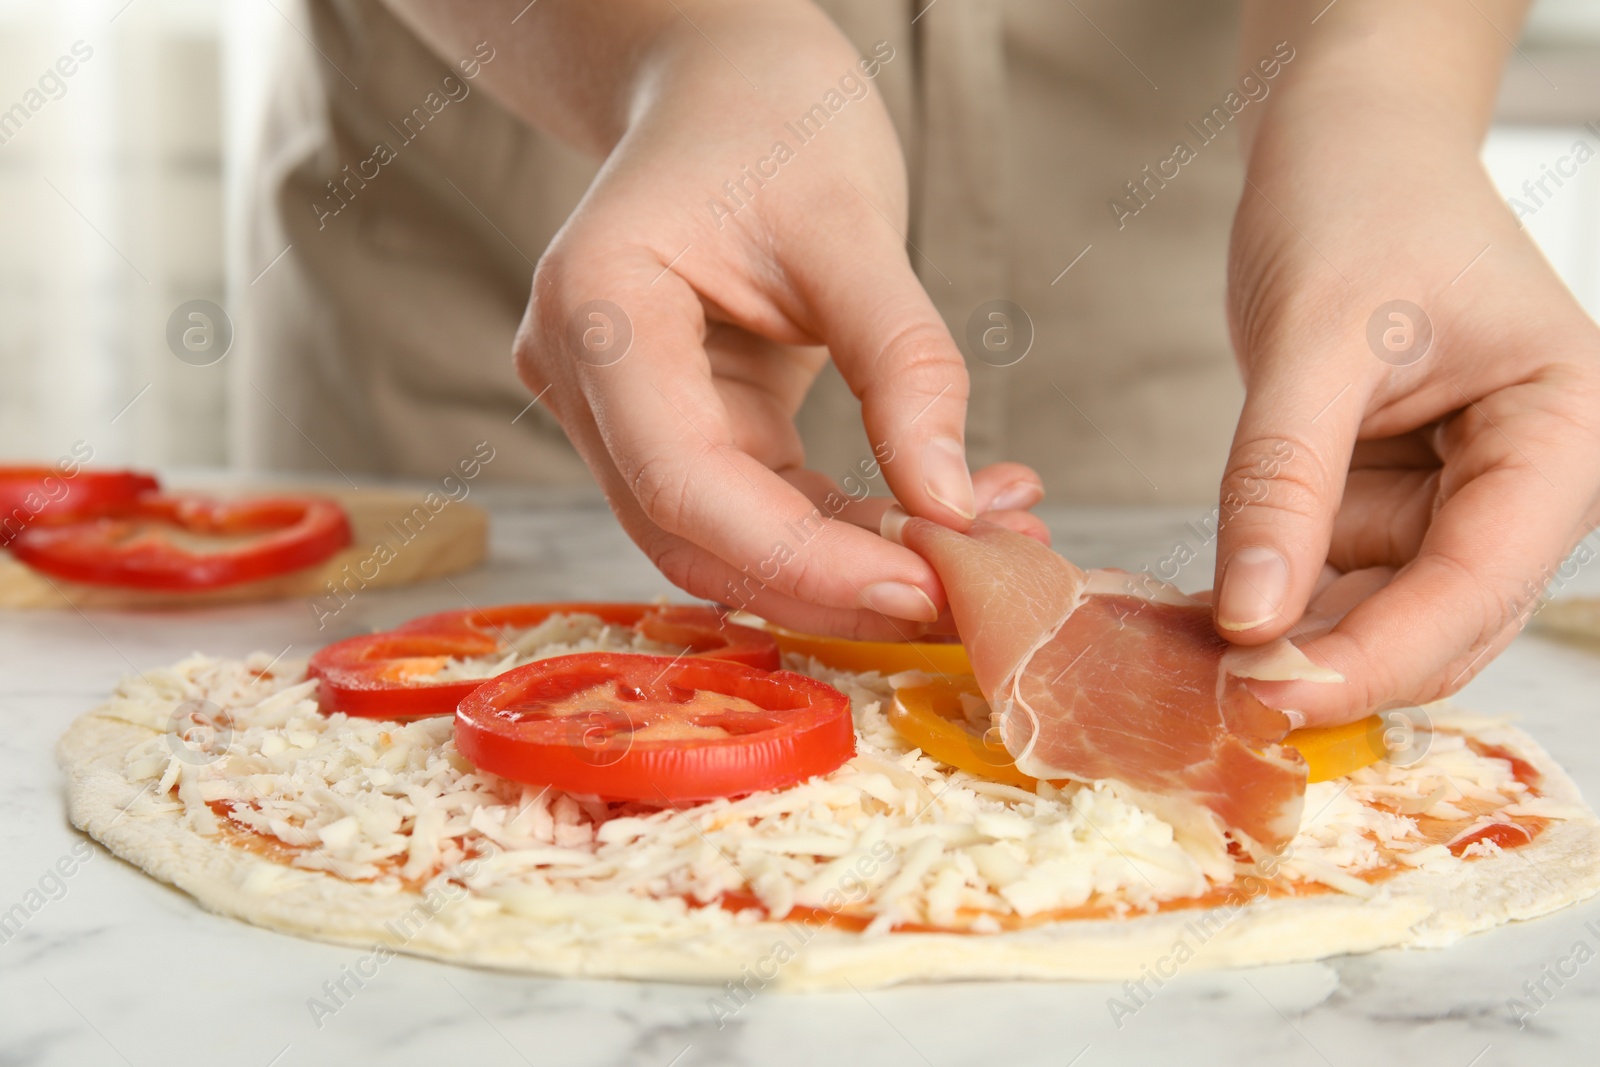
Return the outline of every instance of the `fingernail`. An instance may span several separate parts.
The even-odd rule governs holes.
[[[1283,713],[1289,721],[1290,729],[1295,730],[1299,729],[1305,726],[1306,722],[1306,718],[1304,714],[1298,710],[1288,709],[1283,709]]]
[[[923,471],[923,488],[931,498],[964,519],[976,518],[973,487],[962,444],[951,437],[936,437],[926,443],[922,451]]]
[[[1004,489],[994,497],[989,506],[989,510],[1002,510],[1027,509],[1038,503],[1043,497],[1043,487],[1037,483],[1027,482],[1019,482]]]
[[[930,598],[921,589],[909,584],[897,582],[880,582],[869,586],[862,592],[862,601],[864,606],[888,616],[924,622],[933,622],[938,616],[938,610]]]
[[[1248,630],[1272,621],[1279,616],[1288,587],[1288,565],[1279,552],[1264,546],[1249,546],[1237,550],[1228,561],[1217,603],[1217,624],[1225,629],[1239,631]]]
[[[880,521],[880,535],[886,539],[896,544],[903,544],[903,530],[910,517],[908,513],[898,506],[891,506],[885,512]]]

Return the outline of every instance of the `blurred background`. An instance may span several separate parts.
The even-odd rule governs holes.
[[[304,10],[290,0],[0,0],[0,457],[51,459],[92,435],[98,463],[224,468],[237,457],[230,443],[230,412],[240,396],[236,357],[201,367],[175,359],[167,340],[167,323],[180,304],[201,299],[229,308],[270,263],[242,262],[240,177],[250,161],[268,83],[281,49],[309,49]],[[1541,0],[1510,63],[1484,161],[1503,192],[1532,208],[1524,222],[1590,314],[1600,314],[1600,165],[1571,162],[1576,141],[1600,154],[1600,0]],[[1577,172],[1550,183],[1536,205],[1523,189],[1554,168]],[[47,77],[64,55],[72,57],[72,75]]]

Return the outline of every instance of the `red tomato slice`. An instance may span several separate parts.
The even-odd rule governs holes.
[[[462,702],[456,714],[455,739],[459,752],[478,767],[514,780],[613,799],[682,803],[783,788],[833,770],[854,754],[855,738],[848,697],[822,682],[787,671],[764,671],[725,661],[618,653],[582,653],[529,663],[483,684]]]
[[[463,630],[503,639],[506,631],[533,628],[557,614],[587,614],[597,616],[610,625],[633,628],[648,640],[686,648],[685,654],[728,660],[768,670],[780,668],[781,653],[777,639],[761,630],[728,622],[725,615],[710,607],[691,605],[574,602],[500,605],[484,609],[458,610],[423,616],[401,624],[394,632],[454,632]]]
[[[779,668],[781,656],[775,639],[762,631],[730,623],[714,609],[700,606],[576,602],[502,605],[481,610],[459,610],[419,617],[387,632],[351,638],[328,645],[311,658],[307,675],[321,679],[319,698],[324,713],[341,712],[354,716],[394,719],[451,713],[484,679],[429,681],[449,658],[470,658],[509,653],[511,632],[535,627],[557,614],[590,614],[618,627],[631,627],[646,638],[683,648],[681,655],[729,660],[765,670]]]
[[[156,491],[159,485],[153,476],[131,471],[79,472],[69,476],[51,466],[0,466],[0,546],[6,545],[29,526],[67,523],[116,513],[132,505],[142,495]]]
[[[14,556],[32,568],[66,580],[160,591],[189,592],[220,588],[288,573],[323,561],[351,543],[351,530],[343,509],[334,501],[313,497],[268,497],[232,501],[190,496],[146,496],[108,517],[59,526],[35,526],[24,531],[9,545]]]

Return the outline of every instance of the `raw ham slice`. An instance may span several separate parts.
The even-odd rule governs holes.
[[[1150,577],[1117,571],[1084,571],[1038,542],[982,520],[967,535],[903,514],[885,520],[885,532],[928,559],[942,579],[955,621],[1006,746],[1023,772],[1041,779],[1116,780],[1228,870],[1226,830],[1256,857],[1281,850],[1298,830],[1308,769],[1298,753],[1279,744],[1291,727],[1287,715],[1258,701],[1244,679],[1342,681],[1338,673],[1316,665],[1286,639],[1251,648],[1233,646],[1214,633],[1210,606]]]

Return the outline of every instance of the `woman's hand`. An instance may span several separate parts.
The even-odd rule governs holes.
[[[1230,321],[1248,392],[1223,485],[1217,580],[1217,625],[1230,640],[1253,644],[1286,634],[1347,679],[1345,686],[1285,683],[1256,686],[1268,703],[1301,711],[1313,724],[1346,721],[1379,706],[1431,700],[1459,688],[1518,632],[1560,559],[1600,520],[1600,332],[1568,293],[1493,188],[1476,156],[1487,110],[1485,94],[1451,85],[1455,72],[1398,64],[1382,42],[1355,39],[1349,30],[1379,24],[1389,15],[1353,2],[1329,12],[1326,49],[1300,43],[1299,81],[1285,89],[1256,132],[1230,254]],[[1481,20],[1460,14],[1426,52],[1470,66],[1457,52],[1499,55],[1503,47]],[[1324,561],[1348,575],[1332,593],[1338,608],[1300,619],[1314,592],[1327,601]],[[1422,39],[1391,26],[1390,42]],[[1421,78],[1413,92],[1393,78]]]
[[[909,61],[886,43],[861,58],[814,6],[786,1],[761,4],[691,3],[643,46],[621,130],[595,183],[541,259],[515,349],[520,375],[556,416],[599,480],[624,527],[669,579],[695,595],[748,608],[794,628],[881,637],[914,632],[904,621],[932,622],[943,605],[943,592],[926,561],[839,517],[866,489],[845,485],[831,501],[808,470],[792,417],[829,355],[861,400],[871,449],[855,466],[864,476],[881,470],[896,498],[910,511],[963,530],[980,510],[1030,507],[1042,495],[1038,478],[1029,469],[1005,464],[975,486],[964,459],[966,366],[913,271],[904,248],[908,193],[900,147],[873,80],[884,64]]]

